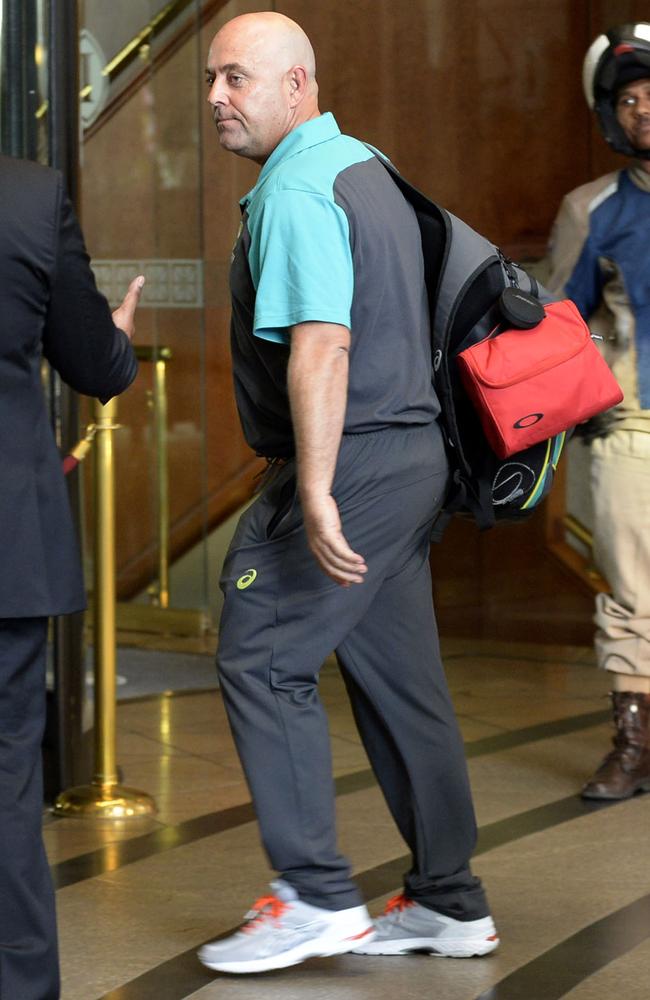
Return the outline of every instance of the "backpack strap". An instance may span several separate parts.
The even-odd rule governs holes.
[[[439,206],[407,181],[385,155],[368,143],[363,143],[389,172],[407,200],[419,215],[429,216],[444,224],[446,231],[446,241],[441,268],[444,279],[438,283],[434,299],[429,302],[433,306],[431,318],[434,347],[446,342],[448,327],[464,290],[481,270],[495,260],[498,252],[492,244],[455,216]]]
[[[450,225],[450,242],[443,280],[440,284],[433,326],[437,332],[448,330],[455,313],[458,302],[462,300],[465,291],[471,284],[479,273],[497,259],[497,251],[493,244],[451,213],[447,213]]]

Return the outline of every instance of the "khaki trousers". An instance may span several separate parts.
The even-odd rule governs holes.
[[[595,622],[597,626],[595,645],[599,666],[615,673],[650,678],[650,433],[631,430],[618,430],[593,442],[591,476],[594,507],[594,556],[596,564],[610,584],[612,594],[599,594],[596,599]]]

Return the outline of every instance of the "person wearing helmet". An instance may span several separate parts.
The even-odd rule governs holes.
[[[582,431],[591,448],[591,483],[594,512],[593,536],[595,560],[612,590],[596,596],[596,650],[598,665],[609,672],[615,729],[614,746],[580,792],[587,799],[627,799],[639,791],[650,791],[650,24],[640,23],[611,29],[594,41],[585,58],[583,80],[587,101],[595,113],[603,135],[613,149],[633,159],[626,167],[578,188],[564,198],[553,229],[549,251],[551,270],[549,287],[573,299],[592,330],[625,394],[622,404],[583,426]]]

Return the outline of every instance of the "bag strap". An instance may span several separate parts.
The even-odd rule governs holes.
[[[499,253],[495,246],[457,217],[437,204],[408,182],[386,156],[370,144],[364,143],[389,173],[407,200],[419,215],[428,215],[443,223],[447,232],[446,245],[441,273],[442,277],[435,292],[435,305],[431,319],[437,342],[446,341],[448,327],[464,290],[481,270],[496,259]]]

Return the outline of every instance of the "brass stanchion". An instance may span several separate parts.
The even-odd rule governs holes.
[[[156,358],[154,371],[155,381],[155,388],[154,392],[158,477],[158,524],[159,540],[158,604],[161,608],[169,607],[169,497],[167,447],[167,407],[166,374],[167,356],[161,354]]]
[[[170,553],[169,537],[170,533],[169,481],[168,474],[167,431],[168,410],[166,376],[168,363],[172,357],[171,349],[166,346],[146,346],[140,345],[135,348],[137,360],[152,363],[154,367],[153,376],[153,390],[151,394],[154,417],[154,431],[156,452],[157,480],[158,556],[158,566],[157,581],[148,590],[154,604],[163,609],[169,609],[170,593],[169,571]]]
[[[59,795],[53,809],[56,814],[68,816],[91,816],[97,818],[121,819],[154,814],[156,809],[153,799],[146,793],[118,784],[116,761],[116,712],[115,567],[115,489],[113,443],[112,438],[117,410],[116,400],[112,400],[105,406],[95,402],[94,503],[94,656],[95,772],[91,785],[71,788]]]

